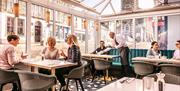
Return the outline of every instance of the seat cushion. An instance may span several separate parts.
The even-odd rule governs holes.
[[[29,80],[23,81],[22,85],[22,89],[26,91],[39,91],[46,90],[52,86],[53,86],[54,83],[52,81],[37,79],[31,79],[33,80]]]

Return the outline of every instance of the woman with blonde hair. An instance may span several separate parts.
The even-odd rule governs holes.
[[[66,54],[62,51],[60,55],[65,57],[65,61],[66,60],[70,62],[78,64],[75,66],[64,68],[61,69],[61,73],[62,72],[61,74],[68,74],[71,70],[82,65],[81,60],[81,54],[80,49],[78,45],[78,41],[76,36],[72,34],[68,36],[66,42],[69,46],[67,53],[67,55],[64,55]],[[62,90],[66,90],[66,86],[64,86],[63,85]]]
[[[48,37],[47,42],[47,47],[45,47],[42,51],[41,56],[42,54],[43,59],[56,60],[60,59],[59,58],[59,50],[55,47],[56,43],[56,39],[53,37]],[[61,69],[56,69],[55,74],[58,80],[61,84],[61,86],[65,86],[66,85],[65,80],[61,72]],[[39,73],[42,73],[50,75],[51,73],[49,70],[41,68],[38,69]]]
[[[69,46],[67,55],[65,55],[63,51],[62,51],[61,55],[65,57],[65,59],[73,63],[77,63],[78,65],[76,66],[80,66],[81,64],[81,60],[80,62],[81,56],[80,47],[78,45],[78,41],[76,36],[72,34],[68,36],[66,42]]]

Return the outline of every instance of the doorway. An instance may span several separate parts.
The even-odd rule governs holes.
[[[40,42],[41,40],[41,29],[42,25],[40,21],[37,21],[35,24],[35,42]]]

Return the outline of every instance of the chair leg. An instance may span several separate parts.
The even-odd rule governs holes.
[[[2,91],[3,87],[2,83],[1,85],[0,83],[0,91]]]
[[[78,91],[78,84],[76,79],[75,79],[77,91]]]
[[[110,76],[111,82],[112,80],[112,76]]]
[[[138,78],[138,74],[136,74],[136,80]]]
[[[92,81],[90,82],[93,82],[97,71],[95,70],[94,74],[93,75]]]
[[[22,91],[20,81],[19,80],[15,82],[17,84],[18,90],[18,91]]]
[[[68,91],[69,79],[67,79],[66,91]]]
[[[106,85],[106,72],[103,71],[104,79]]]
[[[84,91],[84,90],[81,79],[79,79],[79,82],[82,89],[82,91]]]

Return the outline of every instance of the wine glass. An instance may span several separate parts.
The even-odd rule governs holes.
[[[154,91],[154,78],[150,77],[144,77],[143,80],[143,91]]]

